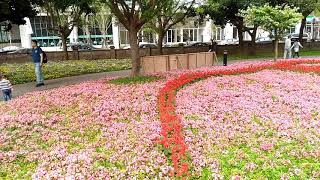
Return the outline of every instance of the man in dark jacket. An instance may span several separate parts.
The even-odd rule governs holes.
[[[32,58],[35,65],[35,69],[36,79],[37,82],[36,87],[39,87],[44,85],[44,77],[42,73],[43,60],[44,57],[42,49],[38,46],[38,44],[36,40],[33,40],[32,43]]]

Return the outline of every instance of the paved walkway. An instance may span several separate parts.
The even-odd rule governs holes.
[[[13,98],[20,96],[26,93],[37,91],[46,90],[60,87],[64,86],[77,84],[88,81],[93,80],[97,80],[102,78],[113,77],[121,77],[130,75],[131,70],[123,70],[125,71],[120,71],[108,72],[100,73],[90,74],[75,76],[68,77],[55,79],[45,81],[45,86],[39,87],[35,87],[35,82],[28,83],[16,85],[13,86],[14,89],[13,94]]]

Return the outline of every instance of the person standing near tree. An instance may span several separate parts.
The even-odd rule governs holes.
[[[38,42],[35,40],[33,40],[32,43],[32,58],[35,65],[35,69],[36,79],[37,82],[36,87],[39,87],[44,85],[44,78],[42,72],[42,68],[43,64],[44,54],[42,50],[38,45]]]
[[[293,58],[295,58],[296,54],[298,58],[300,57],[299,54],[300,47],[303,48],[303,47],[299,41],[297,40],[295,40],[291,48],[292,50],[293,48],[294,52]]]
[[[285,41],[284,50],[284,59],[290,58],[288,59],[290,59],[292,55],[291,46],[291,42],[292,44],[291,40],[291,36],[287,36],[289,37],[286,37]]]

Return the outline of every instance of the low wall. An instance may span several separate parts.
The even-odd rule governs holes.
[[[12,44],[8,43],[0,43],[0,49],[8,46],[14,46],[21,47],[21,43],[17,42],[15,43],[10,43]]]
[[[152,56],[146,56],[141,58],[142,72],[142,74],[149,74],[153,73],[164,72],[180,69],[193,69],[201,67],[207,67],[215,65],[218,63],[214,52],[201,52],[203,53],[199,53],[177,54],[172,55]]]
[[[126,59],[131,58],[130,49],[110,49],[106,50],[83,51],[73,52],[68,52],[69,58],[74,60],[79,59],[95,60],[100,59]],[[223,55],[223,50],[228,50],[228,55],[237,55],[241,54],[244,58],[247,54],[248,55],[263,53],[273,53],[273,43],[265,44],[257,44],[254,48],[247,42],[244,43],[244,48],[240,49],[238,45],[226,45],[222,46],[218,45],[216,48],[216,52],[218,56]],[[209,47],[169,47],[167,48],[163,48],[163,52],[165,55],[180,54],[196,53],[201,52],[208,52]],[[31,62],[31,54],[0,54],[0,63],[18,63]],[[49,61],[53,61],[64,60],[64,52],[47,52],[47,54]],[[143,56],[155,56],[160,54],[158,49],[151,49],[147,48],[145,49],[140,49],[140,54],[143,58]],[[304,50],[320,50],[320,42],[315,42],[309,43],[309,42],[304,44]],[[284,44],[280,42],[279,47],[279,57],[283,52]]]

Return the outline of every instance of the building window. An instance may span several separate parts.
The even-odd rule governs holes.
[[[236,27],[233,27],[233,39],[238,39],[238,31]]]
[[[190,37],[189,38],[189,33],[188,29],[183,29],[183,42],[188,42]]]
[[[32,40],[37,40],[39,45],[43,47],[59,46],[60,38],[48,31],[48,18],[45,16],[37,16],[35,17],[30,19],[31,24],[33,32],[32,36]]]
[[[172,34],[173,30],[169,30],[167,33],[167,42],[173,42],[173,32]]]
[[[177,42],[181,42],[181,35],[179,33],[177,36]]]
[[[216,29],[216,33],[215,34],[217,42],[218,41],[226,39],[225,38],[224,29],[220,28],[222,27],[217,27]]]
[[[221,40],[222,39],[221,36],[221,28],[219,27],[217,28],[216,29],[216,40]]]
[[[295,27],[291,27],[293,28],[290,28],[290,34],[295,33]]]
[[[178,30],[172,29],[171,29],[167,31],[166,38],[166,42],[171,43],[177,42],[177,37],[176,39],[177,31]]]
[[[194,31],[193,30],[189,30],[189,37],[190,41],[194,41]]]
[[[311,33],[312,29],[312,24],[311,23],[307,23],[305,29],[305,33]]]
[[[7,27],[8,26],[0,25],[0,43],[10,42],[9,41],[9,32],[5,31],[5,30]]]
[[[198,30],[200,29],[183,29],[183,42],[197,42],[198,40]]]
[[[139,42],[149,43],[153,43],[155,42],[154,33],[147,30],[145,31],[140,31],[139,34],[138,39],[139,37]]]
[[[144,39],[144,42],[153,43],[155,43],[154,33],[150,32],[143,32],[144,36],[143,35]]]
[[[103,40],[103,36],[101,32],[98,24],[95,19],[91,16],[89,16],[89,21],[93,23],[88,26],[89,30],[89,34],[86,33],[86,26],[79,27],[78,30],[78,38],[79,42],[85,42],[89,43],[88,40],[89,39],[93,45],[102,45]],[[106,35],[106,40],[111,43],[112,37],[112,26],[111,22],[109,22]],[[89,36],[91,37],[88,37]]]
[[[128,44],[129,44],[129,40],[128,31],[126,30],[120,30],[120,43],[125,45]]]

